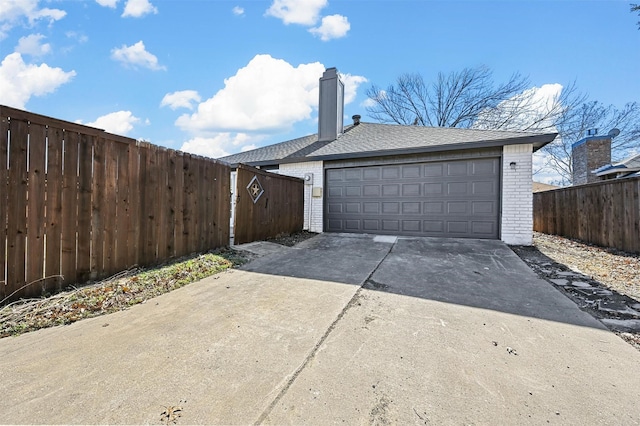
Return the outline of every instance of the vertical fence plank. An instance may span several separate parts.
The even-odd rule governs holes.
[[[130,202],[131,195],[130,188],[130,166],[129,156],[131,155],[130,148],[130,144],[120,143],[115,143],[114,147],[116,151],[117,161],[117,186],[116,190],[117,198],[117,210],[115,226],[117,230],[117,238],[115,260],[115,270],[120,271],[128,268],[133,265],[129,264],[128,253],[129,249],[127,245],[130,232],[131,207]]]
[[[129,230],[127,238],[127,251],[128,253],[127,266],[131,267],[139,263],[139,232],[140,228],[139,224],[140,210],[140,190],[139,148],[137,143],[131,142],[128,147],[129,181],[129,194],[130,194],[128,206],[129,210]]]
[[[58,291],[62,289],[61,268],[61,246],[62,212],[63,174],[62,175],[63,153],[63,142],[64,134],[62,129],[49,127],[47,137],[47,164],[46,191],[47,195],[46,206],[46,241],[45,276],[49,277],[46,284],[47,291]]]
[[[92,207],[91,203],[93,156],[94,137],[86,134],[80,134],[79,146],[78,177],[78,219],[77,242],[77,279],[84,282],[90,279],[91,263],[91,211]]]
[[[7,182],[8,172],[7,168],[8,148],[8,139],[9,124],[8,119],[4,114],[4,112],[0,106],[0,301],[9,295],[6,292],[7,286],[5,273],[6,265],[5,260],[6,254],[7,222]]]
[[[171,149],[167,154],[167,180],[165,189],[166,193],[167,213],[165,219],[165,227],[167,234],[166,239],[167,253],[169,257],[174,257],[177,255],[176,248],[176,233],[177,229],[176,216],[176,211],[178,208],[176,204],[176,179],[177,167],[176,163],[177,151]]]
[[[7,259],[7,294],[15,293],[14,297],[22,297],[28,294],[28,289],[20,287],[25,286],[25,257],[26,235],[27,179],[27,158],[28,136],[28,123],[20,120],[11,120],[10,128],[9,171],[8,202]]]
[[[105,232],[105,247],[104,245],[106,274],[110,276],[118,271],[116,267],[117,233],[117,176],[118,154],[116,148],[116,142],[109,140],[106,149],[106,171],[105,194],[105,202],[104,206],[105,212],[105,218],[104,222]]]
[[[78,151],[79,136],[77,132],[69,131],[65,131],[64,136],[63,191],[63,210],[62,215],[63,219],[62,236],[62,273],[65,285],[71,284],[77,282],[77,262],[77,202],[78,190],[77,173]]]
[[[173,184],[174,204],[175,220],[174,218],[175,226],[174,236],[175,240],[175,250],[176,256],[182,256],[186,254],[184,234],[185,230],[184,213],[184,154],[181,152],[177,152],[175,158],[175,180]]]
[[[92,198],[92,227],[91,260],[91,279],[104,278],[106,275],[104,261],[104,239],[106,230],[104,226],[105,214],[104,208],[105,204],[106,157],[106,142],[104,137],[99,137],[95,142],[94,148],[93,163]]]
[[[193,235],[192,217],[193,213],[192,208],[193,188],[192,173],[191,169],[192,165],[192,156],[189,154],[184,154],[183,159],[183,210],[183,229],[182,242],[184,254],[192,253],[195,249],[192,245]]]
[[[34,293],[37,285],[41,289],[38,293],[42,294],[46,292],[46,284],[43,279],[44,275],[45,207],[45,174],[46,136],[47,130],[45,126],[31,123],[29,127],[29,159],[28,182],[28,201],[27,210],[28,214],[27,231],[27,255],[26,259],[27,265],[26,282],[34,282],[33,289]]]
[[[167,179],[168,153],[166,148],[156,148],[156,162],[157,184],[157,195],[155,200],[156,212],[156,216],[154,234],[156,235],[157,253],[157,260],[161,261],[170,257],[168,253],[167,242],[167,235],[170,231],[170,228],[167,228],[167,219],[169,207],[166,202],[167,194]]]

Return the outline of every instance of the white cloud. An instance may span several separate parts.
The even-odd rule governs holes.
[[[0,3],[0,40],[6,37],[9,31],[15,26],[20,24],[25,17],[29,25],[33,25],[36,21],[43,20],[47,20],[52,23],[61,19],[66,16],[66,12],[60,9],[40,8],[38,4],[40,0],[2,0]]]
[[[283,60],[274,58],[269,55],[257,55],[243,68],[239,69],[235,75],[225,80],[225,87],[217,92],[214,96],[200,103],[193,114],[184,114],[175,121],[178,127],[193,134],[225,132],[237,132],[263,134],[289,130],[296,122],[311,119],[312,110],[317,109],[319,93],[319,79],[325,70],[324,65],[318,62],[299,65],[295,67]],[[342,77],[345,84],[345,103],[353,102],[358,86],[367,80],[363,77],[344,74]]]
[[[323,41],[344,37],[350,29],[350,24],[347,17],[338,14],[322,17],[321,26],[309,29],[309,32],[319,37]]]
[[[357,94],[357,90],[360,85],[368,81],[365,77],[361,76],[356,76],[348,74],[340,74],[340,78],[344,84],[344,100],[345,104],[351,103],[355,98]]]
[[[249,144],[251,145],[246,145],[241,148],[241,152],[244,152],[256,149],[257,147],[257,145],[253,144]]]
[[[488,129],[495,128],[495,123],[508,123],[499,128],[503,130],[527,131],[546,130],[552,131],[554,122],[559,112],[559,97],[563,88],[561,84],[546,84],[539,87],[533,87],[500,103],[496,108],[482,112],[472,127],[480,129]]]
[[[145,15],[150,13],[157,14],[158,12],[157,8],[152,5],[148,0],[127,0],[122,17],[141,17]]]
[[[26,104],[32,96],[42,96],[46,94],[54,92],[58,87],[70,81],[76,74],[74,70],[66,72],[59,68],[52,68],[45,64],[38,65],[30,64],[25,64],[20,53],[15,52],[5,57],[0,66],[0,103],[20,109],[24,109]]]
[[[232,13],[237,16],[245,15],[244,14],[245,12],[244,8],[243,8],[239,6],[235,6],[232,10]]]
[[[250,139],[249,135],[242,133],[233,134],[228,132],[224,132],[211,136],[213,137],[195,137],[183,143],[182,147],[179,149],[182,151],[213,158],[223,157],[230,154],[228,150],[231,147],[245,144]]]
[[[84,34],[73,31],[67,31],[66,33],[65,31],[65,36],[70,39],[74,39],[78,41],[80,43],[84,43],[88,41],[88,36],[84,35]]]
[[[543,150],[539,150],[532,155],[533,162],[532,166],[533,172],[533,180],[535,181],[549,184],[560,185],[566,184],[563,178],[559,173],[549,166],[550,156],[548,153]]]
[[[30,55],[36,57],[45,55],[51,51],[51,45],[48,43],[40,43],[46,37],[41,34],[31,34],[31,35],[20,38],[16,47],[15,50],[17,52],[24,55]]]
[[[111,52],[111,58],[120,62],[125,66],[129,66],[135,69],[139,67],[146,68],[153,70],[166,70],[166,67],[158,64],[158,60],[156,56],[146,51],[144,43],[140,41],[130,46],[123,45],[121,48],[114,48]]]
[[[121,135],[125,135],[133,129],[133,125],[141,120],[136,117],[129,111],[117,111],[98,117],[95,121],[88,123],[84,123],[85,125],[102,129],[110,133]],[[79,123],[83,124],[80,120]]]
[[[186,108],[192,110],[193,108],[193,102],[200,102],[201,98],[197,91],[191,90],[185,90],[166,94],[163,98],[161,102],[160,106],[168,106],[174,110],[178,108]]]
[[[115,8],[119,0],[96,0],[96,2],[100,5],[104,7]]]
[[[327,0],[274,0],[271,6],[266,12],[267,15],[275,17],[282,20],[284,24],[298,24],[312,26],[318,21],[320,12],[327,4]]]
[[[301,64],[297,68],[282,60],[273,58],[269,55],[257,55],[243,68],[239,69],[235,75],[225,80],[225,86],[212,97],[199,104],[196,112],[190,115],[186,114],[178,118],[175,124],[184,130],[194,133],[203,132],[218,132],[233,131],[266,133],[288,129],[296,122],[310,118],[312,109],[317,106],[318,96],[318,81],[324,70],[324,66],[319,63]]]

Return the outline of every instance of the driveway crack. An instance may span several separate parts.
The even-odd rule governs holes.
[[[316,344],[300,366],[296,370],[278,394],[263,412],[254,424],[257,425],[262,424],[271,413],[278,403],[286,394],[298,377],[306,368],[316,355],[319,349],[324,343],[328,337],[352,306],[356,305],[364,286],[368,282],[391,252],[397,242],[392,242],[385,254],[368,275],[360,284],[358,288],[352,297],[343,308]]]

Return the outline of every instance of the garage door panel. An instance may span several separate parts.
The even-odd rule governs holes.
[[[329,187],[328,191],[327,192],[327,196],[331,198],[336,197],[342,197],[343,193],[343,188],[341,187]]]
[[[403,202],[402,205],[402,211],[403,215],[413,215],[420,214],[421,212],[421,203],[419,202]]]
[[[411,183],[409,184],[402,184],[402,195],[405,197],[415,197],[420,196],[420,189],[421,185],[418,183]]]
[[[373,232],[401,235],[485,238],[499,238],[499,198],[500,160],[496,158],[484,159],[472,159],[415,164],[358,167],[327,170],[327,181],[326,222],[328,231],[341,232]]]
[[[420,178],[421,176],[422,167],[418,165],[408,165],[402,167],[402,178]]]

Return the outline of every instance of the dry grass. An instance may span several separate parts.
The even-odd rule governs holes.
[[[215,252],[207,253],[180,259],[151,269],[138,269],[129,270],[97,283],[65,291],[49,297],[21,300],[0,308],[0,338],[25,333],[43,328],[72,323],[84,319],[122,310],[206,277],[243,263],[247,260],[235,250],[221,250]]]

